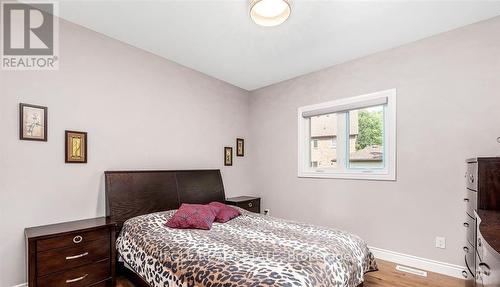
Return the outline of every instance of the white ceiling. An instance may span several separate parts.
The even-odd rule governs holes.
[[[187,0],[172,1],[60,1],[59,12],[61,17],[68,20],[222,80],[247,90],[252,90],[340,63],[427,37],[462,26],[500,15],[500,1],[363,1],[318,1],[294,0],[291,18],[281,26],[270,28],[258,27],[248,17],[248,0],[191,1]]]

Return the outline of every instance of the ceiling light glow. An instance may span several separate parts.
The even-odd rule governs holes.
[[[291,8],[289,0],[252,0],[250,7],[250,15],[252,19],[255,23],[259,25],[268,27],[280,25],[288,19],[291,13]]]

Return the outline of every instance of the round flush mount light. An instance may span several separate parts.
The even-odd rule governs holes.
[[[250,9],[250,15],[253,21],[257,24],[263,26],[270,27],[279,25],[286,21],[289,17],[291,13],[291,9],[290,0],[251,0]]]

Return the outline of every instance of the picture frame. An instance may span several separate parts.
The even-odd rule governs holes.
[[[233,162],[233,148],[231,147],[224,147],[224,166],[232,166]]]
[[[65,163],[87,163],[88,153],[87,154],[88,149],[87,144],[87,132],[73,131],[65,130]]]
[[[236,155],[239,157],[243,157],[244,155],[244,139],[242,138],[237,138],[236,141]]]
[[[33,141],[41,141],[48,142],[48,109],[47,107],[23,103],[19,103],[19,114],[20,124],[19,122],[20,130],[20,140]]]

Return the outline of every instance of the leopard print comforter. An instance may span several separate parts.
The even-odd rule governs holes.
[[[174,214],[175,210],[136,217],[126,221],[117,242],[117,249],[122,258],[139,275],[153,287],[168,286],[204,286],[208,287],[253,286],[359,286],[363,281],[363,277],[366,272],[377,270],[375,261],[365,242],[357,236],[343,231],[294,222],[248,212],[241,209],[242,215],[226,223],[215,223],[210,231],[172,229],[165,226],[166,221]]]

